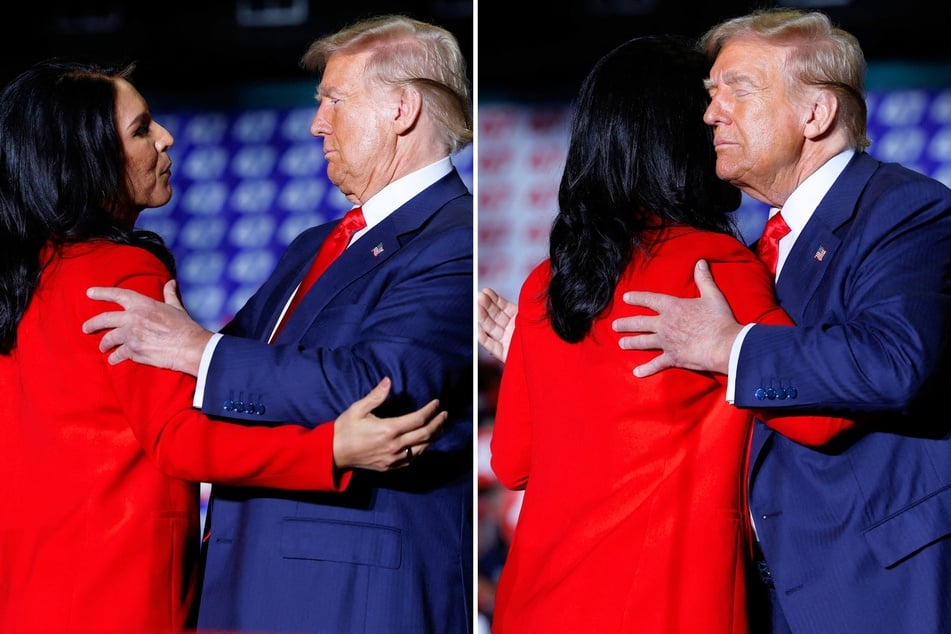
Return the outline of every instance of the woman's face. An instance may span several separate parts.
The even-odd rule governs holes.
[[[116,79],[115,121],[124,156],[128,196],[131,208],[128,213],[133,224],[138,214],[142,209],[162,206],[170,200],[172,193],[170,181],[172,163],[167,151],[175,142],[168,130],[152,120],[147,103],[137,90],[126,80]]]

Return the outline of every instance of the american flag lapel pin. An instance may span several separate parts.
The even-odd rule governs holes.
[[[371,252],[374,257],[376,257],[383,253],[384,249],[382,241],[372,248]]]
[[[826,253],[826,250],[821,244],[814,255],[814,259],[819,262],[823,262],[822,261]]]

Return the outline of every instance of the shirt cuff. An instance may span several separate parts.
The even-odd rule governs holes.
[[[203,352],[197,376],[197,381],[192,405],[196,408],[201,409],[203,402],[203,398],[207,374],[215,348],[223,335],[219,333],[214,333],[207,343]]]
[[[735,380],[736,370],[741,347],[746,335],[755,324],[751,323],[744,326],[733,342],[731,349],[727,378],[726,399],[728,403],[734,404]]]

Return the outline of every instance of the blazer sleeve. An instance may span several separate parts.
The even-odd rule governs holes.
[[[801,444],[813,447],[823,446],[844,432],[854,427],[856,423],[853,419],[837,417],[803,414],[784,415],[780,412],[773,410],[760,410],[755,413],[767,426],[785,436]]]
[[[337,474],[333,465],[333,425],[323,425],[313,430],[295,426],[273,428],[249,426],[209,419],[190,405],[196,380],[184,374],[127,361],[114,366],[109,365],[106,353],[99,353],[107,369],[117,402],[144,451],[160,470],[173,477],[189,481],[245,486],[249,485],[300,490],[342,490],[349,483],[350,473]],[[161,302],[163,296],[162,289],[169,276],[163,265],[143,249],[129,247],[121,251],[100,269],[111,272],[88,285],[117,286],[140,292]],[[83,321],[103,310],[102,303],[84,298],[79,317]],[[99,337],[88,337],[89,346],[98,347]]]
[[[511,490],[524,490],[528,482],[531,459],[532,435],[532,424],[525,366],[523,339],[526,316],[534,311],[527,305],[537,294],[540,278],[547,278],[547,267],[539,267],[526,281],[521,291],[516,322],[502,374],[496,407],[496,414],[490,444],[490,465],[500,483]],[[546,275],[539,275],[543,270]]]

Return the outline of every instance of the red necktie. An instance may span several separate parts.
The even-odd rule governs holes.
[[[778,245],[781,238],[788,234],[791,230],[782,217],[779,211],[767,220],[763,233],[757,244],[757,255],[767,266],[771,273],[775,276],[779,257]]]
[[[762,234],[757,243],[757,254],[759,258],[768,268],[774,277],[778,263],[779,252],[778,245],[781,238],[788,234],[791,230],[779,211],[767,220]],[[741,489],[743,498],[742,503],[745,513],[745,529],[748,533],[748,556],[752,557],[754,544],[756,537],[749,505],[749,491],[748,484],[750,463],[752,447],[752,436],[753,430],[752,421],[747,437],[746,450],[744,454]]]
[[[328,235],[284,314],[283,318],[271,338],[274,341],[310,288],[316,280],[347,247],[353,234],[357,231],[367,226],[361,208],[357,207],[347,212],[341,220]]]

